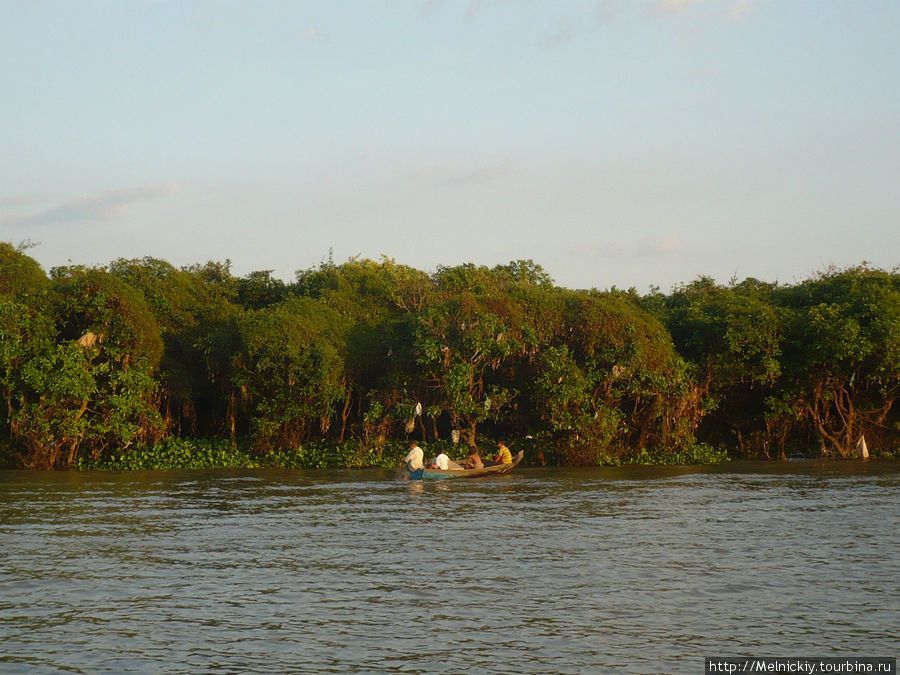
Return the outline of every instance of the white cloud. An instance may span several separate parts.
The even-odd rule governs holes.
[[[7,226],[28,226],[65,224],[88,221],[108,221],[122,216],[129,206],[139,202],[154,200],[172,194],[177,190],[177,186],[171,183],[142,185],[124,189],[106,191],[99,194],[72,199],[32,212],[0,219],[0,224]]]
[[[734,19],[741,19],[751,14],[756,9],[755,0],[736,0],[731,8],[731,14]]]
[[[17,195],[0,198],[0,209],[7,211],[33,209],[40,205],[45,204],[61,197],[48,194],[41,194],[33,193],[31,194]]]
[[[661,237],[646,237],[636,241],[607,241],[603,242],[591,241],[581,241],[571,248],[571,252],[578,257],[587,258],[603,258],[616,260],[655,257],[663,258],[680,255],[683,247],[681,239],[675,235]]]
[[[704,0],[654,0],[653,9],[657,14],[682,14],[694,7],[704,3]],[[705,4],[713,7],[724,4],[728,5],[728,13],[732,19],[739,20],[748,16],[756,10],[757,6],[756,0],[727,0],[727,2],[720,0],[717,3],[712,1]]]
[[[618,0],[599,0],[596,9],[596,15],[597,23],[603,25],[610,23],[617,17],[621,10]]]
[[[325,40],[325,36],[321,31],[313,27],[308,27],[299,33],[298,38],[301,43],[308,43]]]
[[[641,256],[666,256],[678,253],[681,249],[681,241],[679,237],[674,235],[670,235],[661,239],[646,239],[639,243],[637,247],[637,254]]]
[[[432,187],[463,187],[490,183],[505,178],[518,172],[518,168],[509,158],[492,163],[475,166],[464,166],[442,165],[423,166],[413,169],[407,173],[417,182],[423,183]]]
[[[658,11],[669,13],[680,13],[685,11],[694,5],[699,3],[702,0],[657,0],[655,7]]]
[[[541,44],[546,48],[553,48],[562,46],[570,42],[575,38],[576,32],[572,21],[566,18],[560,18],[557,22],[553,29],[546,32],[541,39]]]

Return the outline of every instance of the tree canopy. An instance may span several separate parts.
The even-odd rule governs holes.
[[[99,267],[66,266],[45,272],[22,248],[0,242],[0,442],[10,463],[33,468],[69,467],[81,460],[144,452],[156,442],[190,438],[224,439],[266,458],[310,444],[356,444],[358,463],[378,461],[386,445],[413,436],[424,442],[468,444],[503,438],[531,443],[538,462],[576,464],[700,457],[704,447],[748,457],[781,457],[797,451],[840,457],[851,453],[860,435],[884,455],[898,452],[900,425],[895,403],[900,392],[900,274],[861,266],[825,272],[795,285],[771,284],[752,279],[720,285],[705,276],[665,294],[559,288],[539,265],[527,259],[490,267],[466,264],[424,272],[390,260],[353,259],[298,271],[293,282],[282,282],[265,269],[236,278],[227,260],[177,268],[157,258],[119,259]]]

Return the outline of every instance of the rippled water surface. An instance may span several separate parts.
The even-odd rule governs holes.
[[[272,672],[703,672],[703,656],[897,656],[900,624],[900,462],[799,462],[774,465],[740,464],[714,468],[524,469],[505,477],[413,484],[380,472],[282,472],[0,473],[0,673],[111,672],[219,673]]]

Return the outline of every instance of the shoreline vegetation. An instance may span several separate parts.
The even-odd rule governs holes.
[[[172,469],[257,469],[262,468],[316,470],[366,469],[373,468],[395,470],[409,450],[405,441],[391,441],[381,448],[363,446],[357,441],[346,442],[339,445],[333,442],[315,441],[294,449],[273,451],[265,455],[256,454],[247,442],[234,444],[226,439],[188,439],[172,438],[160,442],[152,447],[112,454],[96,460],[79,459],[72,469],[109,471]],[[652,464],[688,465],[693,464],[712,464],[730,460],[727,452],[707,446],[694,448],[689,452],[653,454],[646,450],[623,458],[599,457],[595,465]],[[426,456],[431,458],[443,450],[453,460],[463,464],[468,453],[466,446],[439,439],[426,445]],[[536,445],[529,441],[521,441],[514,446],[524,449],[526,457],[537,455]]]
[[[409,438],[420,440],[429,454],[443,449],[459,460],[473,441],[490,457],[498,439],[523,450],[531,465],[704,464],[735,458],[852,457],[862,436],[873,458],[900,458],[900,273],[867,266],[828,270],[790,286],[750,279],[721,285],[703,276],[668,293],[559,288],[539,265],[526,259],[492,267],[465,264],[426,273],[388,259],[328,260],[285,283],[263,270],[235,277],[227,260],[176,268],[159,258],[119,259],[101,267],[67,266],[44,271],[22,245],[0,245],[0,466],[33,469],[136,469],[242,467],[327,468],[397,467]]]

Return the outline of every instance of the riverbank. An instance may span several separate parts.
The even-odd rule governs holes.
[[[407,440],[391,440],[378,445],[369,445],[356,441],[338,442],[314,441],[289,450],[278,450],[265,454],[254,452],[247,441],[232,442],[226,439],[188,439],[172,438],[153,445],[124,449],[96,459],[82,457],[70,468],[81,471],[102,470],[213,469],[224,468],[247,469],[269,468],[313,470],[318,469],[337,469],[396,468],[409,449]],[[633,464],[658,465],[716,464],[733,459],[726,450],[701,444],[688,448],[674,450],[644,449],[628,454],[597,451],[593,453],[594,461],[578,466],[613,466]],[[525,452],[524,466],[571,466],[560,453],[548,449],[534,439],[508,441],[509,446]],[[444,451],[453,461],[464,462],[468,453],[467,447],[447,440],[420,442],[428,458]],[[7,448],[0,448],[0,468],[19,468],[14,453]],[[497,441],[484,439],[480,445],[483,456],[492,456]]]
[[[393,440],[378,446],[366,445],[357,441],[337,442],[315,441],[290,450],[277,450],[264,455],[254,452],[246,441],[234,443],[226,439],[185,439],[173,438],[151,446],[125,449],[98,459],[80,458],[71,469],[79,471],[116,471],[190,469],[294,469],[298,470],[393,469],[400,464],[408,449],[406,440]],[[577,468],[638,465],[669,466],[712,465],[750,459],[724,449],[701,444],[684,449],[643,449],[625,455],[597,452],[593,463],[575,465],[566,463],[560,454],[548,451],[532,438],[508,442],[511,447],[524,450],[524,466],[555,466]],[[443,451],[454,461],[463,462],[467,455],[466,447],[446,440],[421,443],[427,457],[432,457]],[[889,451],[874,449],[870,459],[900,459],[900,449]],[[0,468],[17,468],[13,454],[4,448]],[[490,454],[496,443],[492,439],[482,442],[482,454]],[[793,455],[786,459],[821,459],[815,453]]]
[[[228,440],[190,439],[171,439],[151,447],[131,449],[94,461],[82,459],[74,467],[79,470],[207,469],[220,468],[342,469],[393,468],[399,465],[408,450],[406,441],[390,441],[378,447],[353,441],[342,443],[314,442],[289,450],[277,450],[264,455],[255,454],[246,444],[233,444]],[[644,449],[622,457],[598,452],[594,466],[614,466],[626,464],[681,465],[720,463],[731,459],[726,451],[699,444],[691,448],[668,451]],[[421,442],[427,458],[444,451],[453,461],[464,462],[469,451],[465,446],[447,441]],[[538,466],[542,457],[546,463],[547,454],[532,440],[524,439],[509,445],[525,451],[525,465]],[[491,456],[496,442],[486,441],[482,446],[482,453]]]
[[[263,468],[308,470],[375,469],[393,469],[399,465],[407,450],[405,441],[393,441],[380,448],[366,448],[355,442],[341,444],[318,442],[305,445],[290,451],[278,451],[262,456],[252,452],[248,446],[219,439],[172,439],[148,448],[134,448],[97,460],[80,459],[72,469],[80,471],[115,471],[181,469],[259,469]],[[725,449],[703,446],[686,450],[666,451],[644,449],[624,458],[601,456],[598,462],[589,466],[606,467],[635,465],[666,466],[714,465],[749,459],[729,454]],[[462,446],[443,441],[422,444],[428,458],[444,450],[454,461],[464,461],[467,453]],[[521,443],[511,442],[512,447],[525,450],[524,466],[567,466],[559,462],[541,464],[538,448],[524,439]],[[871,460],[900,459],[900,451],[886,452],[875,450]],[[790,456],[789,460],[824,459],[810,454]],[[6,468],[15,468],[8,461]],[[568,468],[590,468],[585,466]]]

